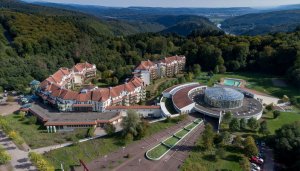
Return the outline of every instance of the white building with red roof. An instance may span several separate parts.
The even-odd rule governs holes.
[[[85,79],[90,78],[96,75],[96,69],[95,65],[87,63],[80,63],[75,65],[72,69],[62,68],[46,79],[41,83],[39,88],[38,95],[43,99],[45,103],[48,103],[58,108],[60,111],[69,112],[75,111],[76,112],[92,112],[90,111],[104,112],[106,107],[114,105],[123,105],[128,106],[139,102],[145,99],[145,86],[143,80],[137,77],[134,77],[127,82],[123,84],[114,87],[106,88],[101,88],[95,87],[91,89],[83,89],[79,92],[73,91],[69,89],[75,84],[81,84]]]
[[[134,71],[134,75],[140,78],[144,81],[145,85],[148,85],[152,83],[150,82],[158,78],[167,77],[172,77],[180,73],[184,70],[186,62],[186,60],[185,56],[180,56],[174,55],[176,56],[166,57],[156,62],[152,62],[149,60],[145,61],[141,61],[141,63],[136,67]]]

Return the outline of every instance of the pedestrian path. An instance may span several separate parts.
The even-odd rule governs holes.
[[[28,157],[28,151],[23,151],[17,148],[17,147],[5,134],[1,129],[0,131],[0,143],[3,147],[3,148],[7,150],[11,157],[12,158],[11,163],[12,166],[14,171],[37,171],[36,167],[32,164]]]

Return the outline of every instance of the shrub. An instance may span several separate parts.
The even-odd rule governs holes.
[[[22,137],[17,133],[19,132],[17,132],[13,130],[8,133],[8,137],[12,139],[15,143],[20,145],[24,143],[24,141]]]
[[[280,111],[275,110],[277,111],[273,111],[273,117],[274,119],[280,116]]]
[[[107,134],[107,135],[111,135],[115,133],[116,132],[116,128],[113,124],[109,123],[104,125],[104,129]]]
[[[265,107],[268,111],[272,111],[273,109],[273,104],[270,104]]]
[[[87,137],[94,137],[95,135],[95,129],[96,128],[92,127],[88,129],[87,133]]]
[[[28,124],[33,125],[31,124],[36,124],[37,120],[37,117],[35,116],[30,116],[28,119]]]
[[[11,156],[4,150],[2,146],[0,146],[0,165],[8,163],[11,159]]]
[[[53,171],[55,170],[54,166],[52,166],[47,160],[46,161],[42,155],[32,152],[30,152],[29,155],[29,157],[32,162],[37,168],[40,171]]]
[[[13,96],[8,96],[7,98],[7,102],[14,102],[15,100]]]

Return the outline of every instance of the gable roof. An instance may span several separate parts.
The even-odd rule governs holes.
[[[151,66],[152,67],[155,66],[155,63],[154,63],[149,60],[145,61],[141,61],[141,63],[135,68],[138,70],[149,70]]]

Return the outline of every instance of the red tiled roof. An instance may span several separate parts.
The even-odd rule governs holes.
[[[194,102],[188,97],[188,92],[192,89],[196,87],[198,87],[201,85],[193,85],[191,86],[190,86],[183,88],[179,90],[172,96],[172,100],[175,105],[180,109],[191,104],[192,103]]]
[[[145,61],[141,61],[141,63],[135,68],[138,70],[149,70],[151,66],[152,67],[156,65],[155,64],[149,60]]]
[[[64,89],[63,89],[59,97],[62,99],[67,100],[75,100],[77,97],[78,93],[70,90]]]
[[[77,94],[76,100],[82,102],[86,102],[90,100],[91,100],[91,92],[87,92],[85,93],[81,93]]]
[[[175,56],[167,57],[161,60],[160,61],[160,62],[168,64],[173,62],[174,61],[180,61],[185,59],[185,56],[176,56],[178,55]]]
[[[86,63],[77,63],[73,68],[74,71],[76,72],[80,72],[84,70],[85,69],[93,68],[93,65],[89,63],[85,62]]]
[[[98,123],[95,121],[91,121],[83,122],[85,121],[77,122],[60,122],[51,121],[47,122],[43,125],[48,126],[57,126],[72,125],[95,125]]]
[[[131,106],[110,106],[106,107],[106,110],[110,110],[125,109],[160,109],[160,106],[153,106],[155,105],[151,106],[144,106],[135,105]]]

